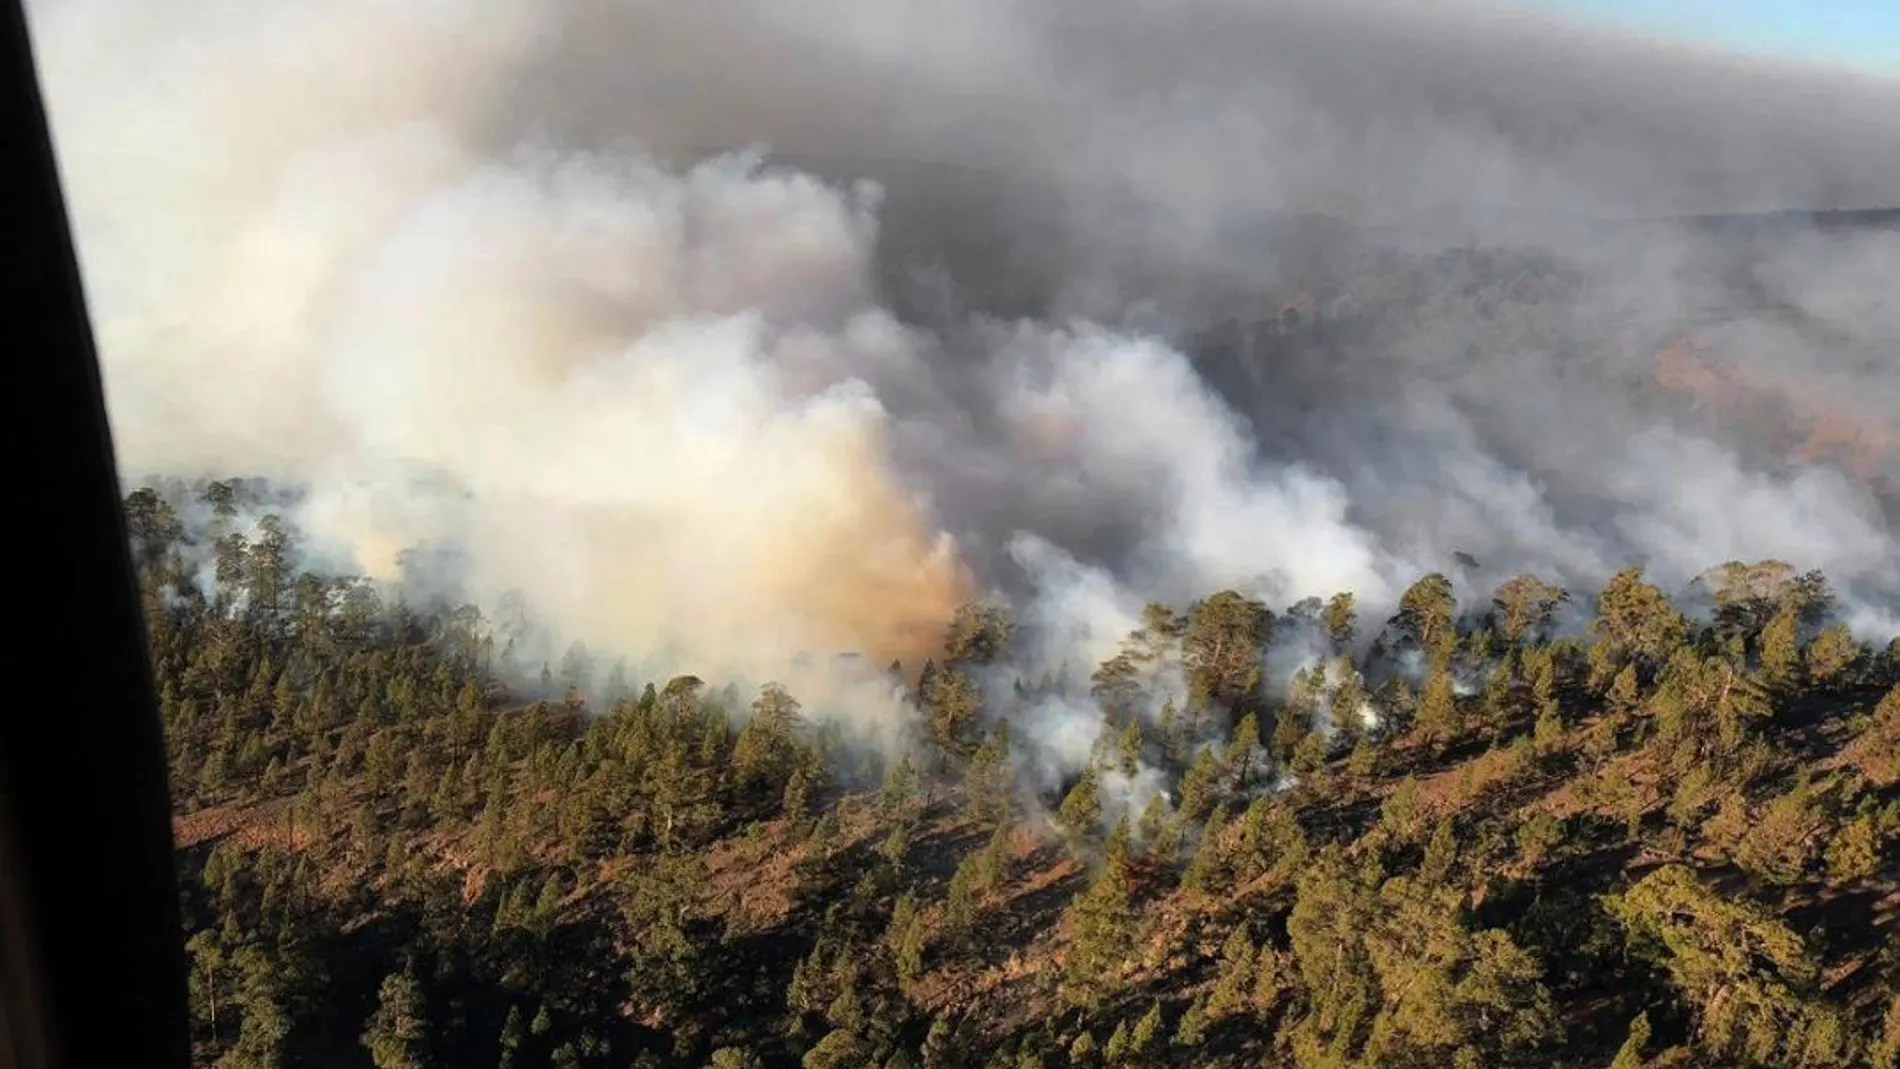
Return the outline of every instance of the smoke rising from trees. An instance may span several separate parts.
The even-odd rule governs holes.
[[[471,0],[131,4],[120,0],[38,0],[31,11],[98,333],[115,433],[128,474],[253,472],[306,486],[299,524],[366,574],[396,579],[403,549],[452,545],[454,568],[410,564],[407,579],[488,603],[516,589],[566,637],[715,675],[772,676],[797,652],[848,650],[915,661],[934,649],[955,606],[992,588],[1016,603],[1035,671],[1097,662],[1140,624],[1141,604],[1234,588],[1279,606],[1348,589],[1381,614],[1421,570],[1445,570],[1474,598],[1520,570],[1583,586],[1635,561],[1672,586],[1723,560],[1780,557],[1828,572],[1867,631],[1898,586],[1892,508],[1876,479],[1777,441],[1775,421],[1708,412],[1656,385],[1657,354],[1689,335],[1716,366],[1813,388],[1830,414],[1870,433],[1900,425],[1900,311],[1889,294],[1900,234],[1732,234],[1644,217],[1900,204],[1900,85],[1808,67],[1747,61],[1460,5],[1105,2],[773,5]]]

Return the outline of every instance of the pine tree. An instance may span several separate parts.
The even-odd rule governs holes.
[[[1234,789],[1243,792],[1248,789],[1255,753],[1260,744],[1260,735],[1257,715],[1249,712],[1240,719],[1223,753],[1222,762],[1233,778]]]
[[[1769,686],[1778,690],[1791,690],[1799,686],[1802,663],[1797,621],[1792,611],[1777,614],[1760,635],[1761,670],[1763,679]]]
[[[895,962],[900,982],[911,983],[922,975],[924,958],[927,948],[927,930],[921,917],[913,917],[904,929],[895,954]]]
[[[1163,766],[1171,770],[1178,769],[1185,764],[1188,745],[1173,697],[1164,700],[1162,709],[1157,719],[1157,742]],[[1891,659],[1900,666],[1900,655]]]
[[[1825,691],[1834,689],[1846,682],[1863,656],[1863,651],[1845,626],[1837,624],[1823,630],[1807,648],[1804,654],[1806,677],[1811,684]]]
[[[1227,811],[1224,804],[1215,807],[1205,824],[1200,842],[1183,876],[1183,886],[1205,894],[1216,893],[1225,888],[1232,874],[1223,838],[1227,822]]]
[[[1223,945],[1221,959],[1214,987],[1205,1004],[1205,1012],[1209,1017],[1217,1019],[1237,1012],[1245,1006],[1251,996],[1254,979],[1255,948],[1249,935],[1247,926],[1244,922],[1235,928]]]
[[[1451,819],[1447,817],[1439,820],[1428,844],[1419,871],[1419,878],[1427,884],[1441,884],[1446,880],[1457,857],[1458,845],[1454,827]]]
[[[242,1014],[237,1038],[225,1060],[232,1065],[265,1067],[283,1064],[292,1022],[288,1007],[292,981],[278,956],[253,946],[239,948],[236,958],[241,978],[236,1000]]]
[[[1554,753],[1563,740],[1565,729],[1559,708],[1554,701],[1541,704],[1533,729],[1533,743],[1539,753],[1546,755]]]
[[[948,1018],[940,1013],[933,1018],[924,1041],[920,1054],[923,1069],[948,1069],[957,1064],[959,1052],[954,1030]]]
[[[948,665],[931,674],[928,689],[922,694],[929,734],[950,767],[959,767],[973,754],[980,742],[979,722],[982,704],[980,692],[974,679],[966,671]]]
[[[1607,702],[1613,710],[1623,713],[1633,712],[1641,702],[1640,685],[1635,664],[1626,664],[1614,678],[1605,697]]]
[[[778,684],[768,684],[753,705],[751,717],[740,732],[732,750],[731,759],[734,775],[747,790],[766,791],[770,795],[781,795],[798,762],[798,745],[796,735],[802,722],[799,703]]]
[[[1607,654],[1623,653],[1638,656],[1652,663],[1661,663],[1684,640],[1689,626],[1661,589],[1642,580],[1642,568],[1623,569],[1611,578],[1598,597],[1599,614],[1592,626]]]
[[[1354,610],[1354,596],[1349,592],[1343,592],[1333,596],[1327,604],[1325,612],[1325,630],[1335,653],[1342,654],[1352,647],[1355,635],[1356,614]]]
[[[1008,609],[996,604],[965,604],[957,608],[947,628],[943,644],[947,664],[993,664],[1007,657],[1015,623]]]
[[[1647,1012],[1638,1014],[1630,1023],[1627,1036],[1610,1065],[1610,1069],[1642,1069],[1645,1063],[1643,1052],[1648,1043],[1650,1035],[1650,1027]]]
[[[965,771],[964,786],[964,804],[966,812],[974,821],[985,824],[1007,824],[1012,817],[1012,771],[1010,765],[1010,734],[1007,722],[1000,724],[974,753]]]
[[[973,852],[962,859],[948,884],[942,917],[941,938],[948,943],[961,942],[973,926],[981,901],[987,890],[984,884],[984,866],[979,852]]]
[[[1065,796],[1058,812],[1058,819],[1072,837],[1090,836],[1098,830],[1102,820],[1102,807],[1093,768],[1084,768],[1080,778]]]
[[[1874,1038],[1869,1048],[1869,1060],[1875,1069],[1900,1069],[1900,994],[1895,994],[1887,1005],[1879,1035]]]
[[[1375,778],[1379,773],[1380,751],[1370,740],[1362,736],[1355,742],[1347,760],[1347,772],[1355,779],[1363,781]]]
[[[866,1039],[850,1029],[836,1028],[829,1032],[802,1058],[801,1065],[806,1069],[856,1069],[865,1064],[873,1051]]]
[[[1448,668],[1437,664],[1428,677],[1422,694],[1416,727],[1425,740],[1440,752],[1463,734],[1463,719],[1454,693],[1453,682]]]
[[[1183,818],[1190,821],[1199,820],[1205,816],[1217,797],[1221,769],[1218,759],[1211,750],[1202,750],[1180,785],[1179,811]]]
[[[1527,638],[1534,638],[1547,628],[1557,607],[1568,600],[1567,592],[1530,575],[1518,575],[1500,586],[1493,599],[1493,608],[1497,618],[1499,632],[1506,642],[1515,645]]]
[[[1363,711],[1367,698],[1362,681],[1348,654],[1340,658],[1336,670],[1341,680],[1333,692],[1329,706],[1331,722],[1336,737],[1342,744],[1349,744],[1363,736],[1367,729]]]
[[[904,754],[888,771],[878,797],[877,814],[879,821],[883,823],[908,820],[913,813],[919,799],[919,777],[909,754]]]
[[[815,771],[811,763],[801,761],[793,769],[785,784],[780,801],[780,811],[799,827],[803,827],[803,821],[809,817],[814,793],[821,778],[821,773]]]
[[[378,1005],[362,1036],[362,1044],[368,1048],[377,1069],[422,1069],[429,1064],[427,1050],[429,1028],[425,1015],[424,996],[420,983],[412,971],[406,969],[386,977],[379,988]]]
[[[1182,636],[1182,662],[1188,685],[1190,713],[1203,722],[1216,707],[1237,718],[1257,709],[1263,680],[1260,652],[1271,635],[1272,613],[1261,603],[1229,589],[1210,596],[1190,608],[1186,629]]]
[[[878,848],[878,856],[894,874],[900,874],[910,850],[909,825],[900,823],[893,826]]]
[[[918,918],[918,904],[914,893],[907,891],[900,895],[893,907],[885,932],[884,941],[886,948],[895,956],[901,956],[900,947],[907,936],[912,925]]]
[[[1154,1001],[1147,1012],[1138,1020],[1133,1030],[1128,1034],[1127,1053],[1134,1058],[1140,1058],[1154,1048],[1159,1036],[1162,1019],[1161,1007],[1159,1001]]]
[[[1119,1021],[1103,1049],[1104,1058],[1111,1065],[1121,1065],[1127,1056],[1129,1041],[1129,1032],[1127,1021]]]
[[[1271,752],[1280,762],[1290,762],[1302,741],[1311,733],[1313,720],[1324,683],[1316,672],[1304,669],[1295,674],[1289,685],[1286,702],[1277,713],[1271,740]]]
[[[1072,902],[1064,917],[1071,938],[1065,966],[1065,994],[1078,1005],[1093,1006],[1115,986],[1122,965],[1133,948],[1136,919],[1130,900],[1129,875],[1124,861],[1111,856],[1090,888]]]
[[[526,1037],[526,1024],[518,1005],[511,1004],[498,1040],[500,1055],[498,1063],[500,1069],[512,1069],[521,1046]]]
[[[1540,865],[1563,840],[1563,828],[1560,821],[1547,812],[1539,811],[1526,819],[1517,830],[1516,839],[1520,853],[1526,863],[1533,866]]]
[[[1132,779],[1138,772],[1141,764],[1143,742],[1140,717],[1131,717],[1118,742],[1118,753],[1120,769],[1123,775]]]
[[[1862,815],[1844,825],[1833,837],[1826,850],[1826,861],[1830,877],[1838,882],[1851,882],[1871,876],[1878,870],[1881,859],[1878,831],[1872,815]]]
[[[1206,1004],[1208,999],[1201,997],[1194,1000],[1180,1018],[1171,1041],[1172,1045],[1184,1048],[1192,1048],[1201,1045],[1205,1039],[1209,1016]]]
[[[1317,779],[1323,775],[1328,757],[1328,746],[1324,737],[1315,731],[1306,735],[1295,749],[1292,756],[1291,767],[1296,774],[1307,779]]]
[[[1423,652],[1428,660],[1436,662],[1448,657],[1457,638],[1454,622],[1456,599],[1452,582],[1441,573],[1432,573],[1418,580],[1402,594],[1398,612],[1387,625],[1404,647]]]

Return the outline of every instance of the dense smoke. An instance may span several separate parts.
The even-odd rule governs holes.
[[[414,545],[453,546],[449,566],[406,576],[486,603],[516,589],[567,638],[716,675],[764,678],[804,650],[917,660],[933,649],[955,604],[993,590],[1016,604],[1030,671],[1093,664],[1139,624],[1141,604],[1235,588],[1279,606],[1348,589],[1377,611],[1423,570],[1445,570],[1474,599],[1522,569],[1583,586],[1632,561],[1674,586],[1721,560],[1779,557],[1828,571],[1870,632],[1899,583],[1891,507],[1876,479],[1774,444],[1774,428],[1706,416],[1654,386],[1657,354],[1688,334],[1723,368],[1770,370],[1887,429],[1900,424],[1895,233],[1723,235],[1652,216],[1900,205],[1900,85],[1828,70],[1737,59],[1452,4],[969,0],[959,5],[337,0],[329,4],[38,0],[31,11],[99,336],[115,433],[127,473],[255,473],[308,487],[297,517],[319,545],[386,579]]]

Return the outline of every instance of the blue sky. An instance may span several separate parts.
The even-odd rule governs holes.
[[[1542,5],[1623,27],[1734,50],[1840,63],[1900,76],[1900,0],[1534,0]]]

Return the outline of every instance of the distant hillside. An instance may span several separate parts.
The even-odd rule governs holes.
[[[882,283],[901,312],[934,326],[973,310],[1007,318],[1081,313],[1162,333],[1194,350],[1198,364],[1271,449],[1278,438],[1287,457],[1308,461],[1314,435],[1294,416],[1303,411],[1347,412],[1397,404],[1421,385],[1446,388],[1504,460],[1560,482],[1518,438],[1537,432],[1491,386],[1542,362],[1565,366],[1564,396],[1579,409],[1621,409],[1628,427],[1677,424],[1743,450],[1768,465],[1828,463],[1863,481],[1888,460],[1882,445],[1900,428],[1900,308],[1881,295],[1900,252],[1900,208],[1777,211],[1629,219],[1559,218],[1520,213],[1371,227],[1319,214],[1272,214],[1216,234],[1174,233],[1182,224],[1123,210],[1113,190],[972,171],[925,160],[779,155],[771,160],[841,181],[870,176],[886,187],[880,210]],[[1739,396],[1685,393],[1687,380],[1667,363],[1688,345],[1708,374],[1755,399],[1746,418],[1735,418]]]
[[[1661,220],[1636,222],[1625,225],[1645,225],[1651,222],[1662,222],[1677,226],[1721,234],[1749,234],[1773,236],[1793,231],[1814,230],[1827,232],[1870,231],[1900,231],[1900,208],[1846,209],[1815,211],[1794,210],[1748,214],[1718,214],[1678,216]]]

